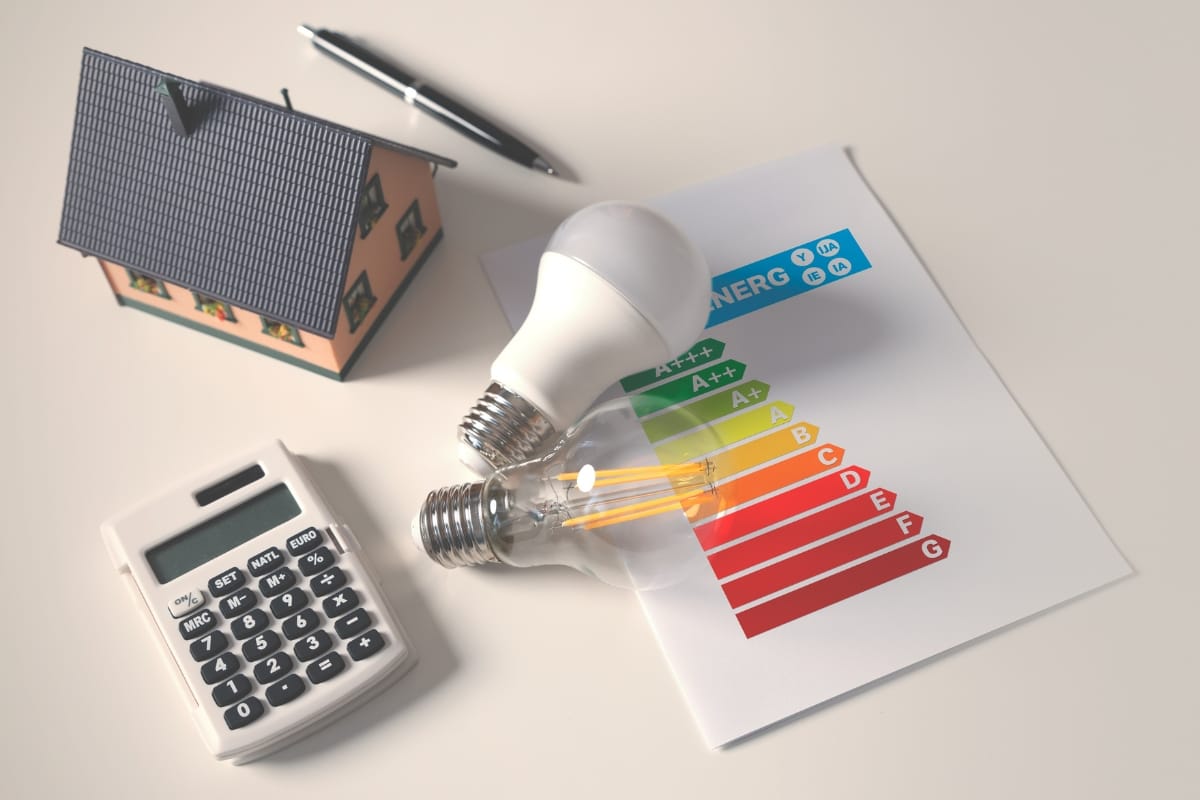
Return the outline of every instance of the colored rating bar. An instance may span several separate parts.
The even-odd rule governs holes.
[[[713,515],[719,511],[749,502],[763,495],[810,478],[840,464],[844,454],[843,449],[835,445],[822,445],[758,470],[733,479],[716,487],[715,493],[706,493],[684,501],[684,506],[690,519],[700,519]],[[714,545],[705,545],[706,549]]]
[[[710,564],[717,578],[722,579],[867,521],[894,508],[896,494],[884,489],[877,489],[872,492],[848,499],[822,510],[797,519],[709,556]],[[738,526],[769,515],[758,508],[773,503],[769,500],[695,529],[701,539],[730,541],[753,531],[755,527],[743,531]],[[830,480],[826,477],[800,488],[810,490],[812,496],[796,499],[811,506],[813,500],[825,501],[818,493],[820,482]],[[789,515],[801,510],[789,505],[779,509],[778,515]],[[844,486],[839,480],[833,487]],[[748,519],[737,519],[744,514]],[[727,523],[728,529],[721,529]]]
[[[721,586],[732,608],[736,608],[791,586],[804,582],[844,564],[852,562],[896,544],[908,538],[917,538],[922,527],[923,518],[907,511],[871,524],[863,528],[745,575]]]
[[[949,552],[950,541],[934,534],[916,540],[825,578],[821,579],[741,612],[736,615],[746,637],[750,638],[903,576],[946,558]]]
[[[781,520],[787,519],[844,496],[867,483],[871,472],[859,466],[853,466],[827,475],[694,528],[695,533],[703,549],[708,550],[758,530]]]
[[[758,407],[658,446],[655,451],[661,463],[668,464],[693,460],[698,457],[756,435],[773,427],[790,423],[795,409],[790,403],[774,401],[765,406]],[[818,429],[812,425],[814,439]]]
[[[622,389],[627,393],[646,387],[663,379],[717,360],[722,356],[725,346],[724,342],[711,338],[707,338],[698,342],[682,355],[665,364],[627,376],[620,381]]]
[[[643,428],[650,442],[654,443],[689,430],[700,425],[718,419],[742,408],[764,402],[769,391],[770,385],[755,379],[713,394],[642,422]]]
[[[815,442],[819,429],[810,423],[802,422],[796,425],[744,443],[710,457],[713,471],[712,480],[716,482],[786,455],[796,450],[807,447]]]
[[[645,416],[673,405],[677,405],[741,380],[745,374],[746,365],[736,360],[727,360],[706,369],[693,372],[666,382],[644,393],[633,396],[630,400],[632,408],[637,416]]]

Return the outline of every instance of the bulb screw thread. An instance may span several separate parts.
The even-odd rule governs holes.
[[[417,516],[421,546],[430,558],[444,567],[473,566],[499,561],[487,536],[488,525],[485,510],[484,480],[437,489],[428,495]]]
[[[493,382],[460,423],[458,430],[459,440],[477,451],[493,468],[497,469],[531,459],[551,439],[556,437],[558,432],[542,412],[521,396],[498,383]]]

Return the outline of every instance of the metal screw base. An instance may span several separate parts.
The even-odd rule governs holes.
[[[486,534],[486,521],[484,503],[484,481],[437,489],[429,494],[417,515],[420,539],[423,548],[430,558],[445,567],[472,566],[498,561]]]
[[[493,382],[460,423],[458,439],[474,449],[495,469],[528,460],[536,455],[541,448],[558,433],[548,419],[534,406],[518,394],[497,383]]]

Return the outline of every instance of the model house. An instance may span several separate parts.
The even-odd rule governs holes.
[[[443,235],[432,179],[438,165],[455,166],[449,159],[391,142],[215,86],[190,81],[95,51],[84,49],[59,242],[97,259],[117,301],[334,378],[343,379],[391,307]]]

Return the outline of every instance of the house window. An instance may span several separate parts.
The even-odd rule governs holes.
[[[303,346],[299,331],[293,326],[286,323],[273,320],[264,317],[260,317],[263,327],[263,333],[273,338],[289,342],[298,346]]]
[[[371,291],[367,275],[365,270],[355,281],[343,300],[343,304],[349,324],[350,333],[353,333],[365,319],[377,299]]]
[[[130,287],[146,293],[152,294],[165,299],[171,299],[163,282],[150,276],[127,269],[130,280]]]
[[[196,309],[201,311],[219,320],[232,323],[237,321],[232,307],[226,302],[194,292],[192,292]]]
[[[414,251],[421,238],[427,231],[422,219],[418,200],[414,200],[396,226],[400,247],[402,260],[406,260]]]
[[[377,172],[367,183],[360,198],[360,203],[358,223],[361,238],[366,238],[371,231],[374,225],[381,217],[388,207],[384,199],[381,186],[380,176]]]

